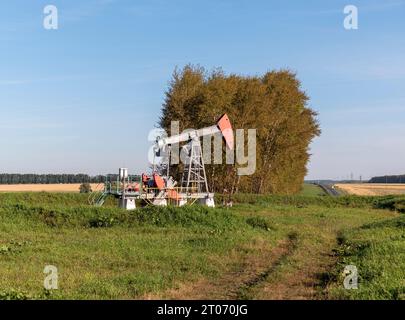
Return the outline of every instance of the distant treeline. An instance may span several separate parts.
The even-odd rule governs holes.
[[[405,175],[393,175],[391,176],[385,176],[375,177],[371,178],[369,182],[372,183],[390,183],[394,184],[399,183],[405,183]]]
[[[102,175],[90,176],[86,174],[8,174],[4,173],[0,175],[0,184],[63,184],[86,183],[97,183],[104,182],[107,178],[113,181],[117,179],[117,174]]]

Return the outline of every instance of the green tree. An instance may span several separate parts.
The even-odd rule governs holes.
[[[207,165],[206,169],[210,187],[213,191],[222,192],[226,189],[230,193],[241,192],[292,194],[299,191],[304,178],[307,172],[306,166],[309,159],[308,147],[313,138],[320,134],[319,124],[316,119],[317,114],[308,106],[308,98],[295,74],[288,70],[272,71],[268,72],[262,76],[246,77],[238,75],[225,75],[223,71],[219,69],[209,72],[199,66],[188,65],[181,70],[175,70],[166,95],[159,124],[170,134],[170,121],[179,121],[181,131],[187,128],[199,128],[212,125],[224,113],[228,114],[235,129],[256,129],[257,133],[257,170],[253,176],[237,176],[237,165]],[[170,168],[176,179],[180,179],[180,172],[184,168],[180,165]]]

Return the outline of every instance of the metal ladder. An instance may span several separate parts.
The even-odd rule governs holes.
[[[95,191],[91,192],[88,198],[88,202],[90,205],[97,206],[102,206],[104,203],[108,195],[108,192],[107,192],[104,184],[98,184],[95,189]]]

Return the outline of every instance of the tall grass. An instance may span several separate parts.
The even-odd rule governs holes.
[[[405,280],[404,276],[405,268],[405,216],[401,215],[400,217],[393,219],[365,224],[359,228],[343,232],[340,237],[340,245],[336,251],[339,261],[335,269],[331,274],[334,281],[331,291],[331,298],[344,299],[400,299],[405,300]],[[346,265],[355,265],[358,271],[358,290],[345,290],[341,285],[345,276],[342,271]]]
[[[88,204],[88,200],[89,194],[71,193],[60,193],[38,192],[17,192],[15,193],[0,193],[0,206],[11,204],[23,204],[40,205],[44,204],[49,205],[84,205]]]
[[[405,212],[405,196],[345,196],[339,197],[294,195],[296,196],[269,195],[247,194],[234,194],[231,200],[236,204],[247,204],[267,206],[276,205],[304,206],[309,205],[317,205],[330,208],[337,207],[364,208],[370,208],[394,210],[400,212]],[[70,193],[61,193],[33,192],[31,193],[0,193],[0,206],[20,204],[33,205],[41,206],[43,204],[50,206],[88,206],[88,194]],[[217,206],[221,206],[223,200],[228,197],[217,193],[215,197]],[[112,197],[108,197],[105,207],[116,207],[116,200]]]
[[[117,208],[111,208],[84,206],[63,206],[16,204],[4,204],[0,206],[0,214],[10,218],[20,216],[37,222],[41,222],[52,227],[61,227],[65,226],[70,227],[76,226],[87,227],[110,227],[116,225],[120,225],[129,227],[136,226],[151,225],[161,227],[177,226],[184,227],[202,227],[222,229],[232,229],[240,227],[246,227],[242,218],[225,209],[217,210],[196,205],[195,206],[173,207],[145,207],[133,211],[129,211]]]
[[[324,196],[309,196],[297,195],[293,196],[271,195],[245,194],[237,194],[233,196],[233,202],[237,204],[248,204],[266,206],[278,205],[301,206],[315,205],[330,208],[338,207],[359,208],[382,209],[387,209],[405,213],[405,196],[353,196],[355,195],[338,197]],[[224,196],[222,195],[216,195],[217,203],[222,203]]]

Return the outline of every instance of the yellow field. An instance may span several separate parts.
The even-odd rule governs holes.
[[[0,185],[0,192],[57,192],[79,192],[80,184],[17,184],[13,185]],[[92,190],[96,190],[98,185],[99,184],[91,184]]]
[[[405,194],[405,184],[370,184],[364,183],[366,184],[336,184],[335,187],[340,189],[349,194],[357,195],[370,196],[394,195]]]

